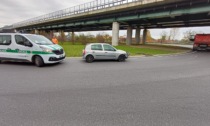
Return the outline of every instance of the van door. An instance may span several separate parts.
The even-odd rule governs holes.
[[[11,58],[10,55],[11,51],[12,37],[11,35],[0,35],[0,59],[10,59]]]
[[[32,53],[32,46],[33,46],[30,41],[23,36],[21,35],[16,35],[14,36],[15,40],[15,44],[12,49],[12,51],[13,49],[15,53],[13,53],[13,57],[20,60],[25,60],[29,61],[27,60],[31,59]],[[27,45],[31,45],[31,47],[29,46]],[[30,44],[27,44],[28,43]]]

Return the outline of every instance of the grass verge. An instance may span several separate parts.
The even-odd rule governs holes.
[[[150,56],[157,55],[168,54],[183,53],[188,51],[191,49],[189,49],[178,47],[163,46],[157,45],[159,46],[151,45],[137,45],[133,46],[119,45],[121,46],[116,46],[117,49],[123,50],[127,52],[129,52],[130,56],[134,56],[143,55]],[[63,44],[59,44],[64,48],[67,57],[81,57],[82,55],[82,51],[84,48],[86,46],[79,43],[73,44],[69,42],[64,42]]]

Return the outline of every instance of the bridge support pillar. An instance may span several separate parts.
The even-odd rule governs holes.
[[[140,44],[140,38],[141,30],[139,26],[136,28],[136,33],[135,37],[136,41],[136,44]]]
[[[39,34],[39,30],[35,29],[34,33],[38,35]]]
[[[127,36],[126,45],[131,45],[132,41],[132,27],[130,25],[127,30]]]
[[[113,46],[117,46],[119,42],[119,23],[117,22],[113,22],[112,29],[112,44]]]
[[[147,34],[148,30],[146,29],[144,29],[143,36],[143,44],[146,44],[147,38]]]

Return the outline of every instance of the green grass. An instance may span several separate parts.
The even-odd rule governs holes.
[[[164,46],[155,46],[145,45],[131,46],[119,45],[121,46],[116,46],[117,49],[123,50],[127,52],[132,56],[143,55],[150,56],[155,55],[168,54],[172,54],[177,53],[189,51],[187,49],[179,48],[172,48]],[[64,42],[62,45],[60,42],[60,45],[64,48],[67,57],[81,57],[82,55],[82,50],[84,49],[85,45],[81,45],[80,43],[76,43],[73,45],[69,42]]]
[[[132,56],[141,55],[149,55],[147,56],[152,55],[165,54],[169,54],[178,53],[181,51],[176,50],[172,50],[174,49],[170,50],[161,48],[152,48],[148,46],[148,47],[143,46],[145,47],[138,46],[140,47],[134,46],[118,46],[115,48],[123,50],[127,52],[130,52],[128,53]]]
[[[82,52],[85,46],[86,45],[76,44],[72,45],[72,43],[66,42],[63,44],[58,44],[61,45],[64,49],[67,57],[81,57],[82,56]]]

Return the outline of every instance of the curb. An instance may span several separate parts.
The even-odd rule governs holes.
[[[178,53],[170,54],[166,54],[152,55],[150,56],[144,55],[130,56],[127,58],[135,58],[148,57],[155,57],[168,56],[174,56],[186,54],[195,53],[194,51],[188,51],[186,52]],[[66,59],[82,59],[82,55],[81,57],[66,57]]]

